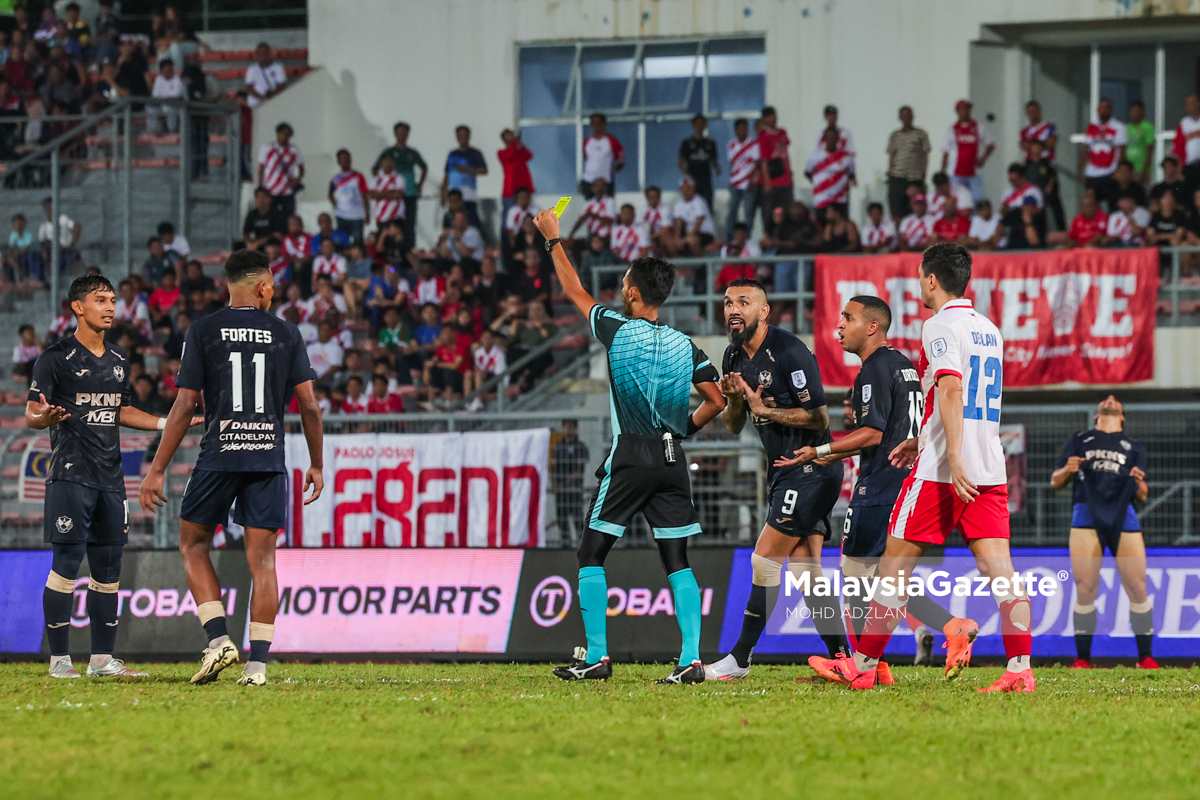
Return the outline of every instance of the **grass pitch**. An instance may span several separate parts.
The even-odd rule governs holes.
[[[616,678],[606,683],[562,683],[540,665],[274,665],[268,686],[254,690],[234,685],[236,667],[211,686],[188,685],[193,665],[147,665],[153,677],[139,681],[51,681],[42,664],[0,665],[0,797],[15,799],[78,796],[98,798],[458,798],[603,796],[617,798],[833,797],[852,790],[855,797],[1052,798],[1196,797],[1195,753],[1200,743],[1200,669],[1170,669],[1149,673],[1122,668],[1085,672],[1056,668],[1039,669],[1037,695],[977,695],[1001,672],[999,668],[970,669],[957,683],[943,683],[940,669],[897,668],[897,686],[854,695],[835,686],[796,681],[808,668],[758,665],[748,680],[691,687],[652,686],[669,667],[617,665]]]

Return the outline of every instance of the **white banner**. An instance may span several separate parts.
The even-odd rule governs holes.
[[[286,439],[290,495],[287,537],[293,547],[476,547],[545,546],[544,506],[547,487],[550,431],[546,429],[437,434],[359,434],[331,435],[324,438],[324,493],[312,505],[302,506],[303,477],[311,461],[303,435],[289,434]]]

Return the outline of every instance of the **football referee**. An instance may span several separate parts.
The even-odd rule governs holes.
[[[654,257],[636,258],[622,280],[623,316],[600,306],[582,286],[561,243],[558,216],[549,209],[538,214],[535,221],[553,255],[554,267],[565,294],[588,319],[592,333],[607,347],[611,388],[611,411],[614,439],[610,452],[597,473],[600,482],[589,509],[580,548],[578,596],[587,638],[587,648],[576,648],[573,662],[553,671],[562,680],[605,679],[613,674],[607,651],[606,627],[608,604],[604,561],[634,515],[642,512],[651,528],[674,595],[675,610],[683,641],[678,666],[658,684],[690,684],[704,681],[704,670],[699,655],[702,596],[686,556],[687,539],[701,530],[691,495],[688,468],[680,443],[717,416],[726,405],[717,385],[718,371],[688,337],[659,321],[659,307],[667,299],[675,280],[674,265]],[[694,413],[689,413],[692,385],[697,387],[703,401]]]
[[[1091,647],[1097,620],[1096,599],[1104,550],[1108,549],[1115,558],[1121,581],[1130,602],[1129,616],[1138,651],[1138,669],[1159,669],[1152,656],[1153,604],[1146,592],[1146,555],[1143,534],[1133,503],[1146,500],[1149,488],[1145,482],[1147,458],[1145,445],[1125,435],[1123,406],[1111,394],[1098,405],[1094,428],[1074,434],[1066,443],[1050,484],[1057,491],[1073,481],[1073,508],[1069,545],[1077,596],[1074,617],[1077,658],[1072,668],[1091,668]]]

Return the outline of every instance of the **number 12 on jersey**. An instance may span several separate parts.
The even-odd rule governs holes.
[[[232,412],[244,412],[243,360],[241,351],[231,351],[229,355],[232,377]],[[254,373],[253,381],[254,387],[254,413],[265,413],[265,353],[260,352],[254,354],[251,359],[251,363]]]
[[[986,420],[993,422],[1000,422],[1000,407],[998,403],[993,407],[992,400],[1000,400],[1002,389],[1002,364],[997,357],[988,357],[983,363],[983,377],[992,381],[985,387],[985,396],[981,407],[979,400],[980,368],[981,356],[975,355],[970,357],[970,374],[964,400],[964,419],[982,420],[986,408]]]

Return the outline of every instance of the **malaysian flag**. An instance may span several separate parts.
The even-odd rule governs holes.
[[[19,482],[19,497],[24,502],[42,502],[45,497],[45,481],[49,471],[51,455],[51,441],[48,433],[29,438],[22,460]],[[121,435],[122,465],[126,496],[135,497],[140,490],[142,466],[145,460],[146,450],[157,439],[158,433],[141,432]]]

